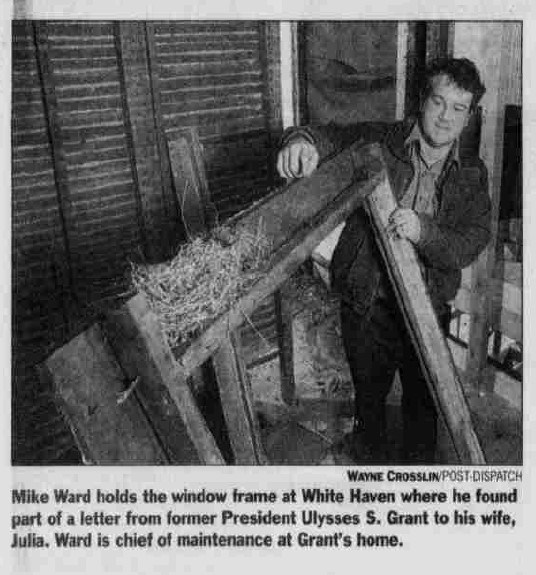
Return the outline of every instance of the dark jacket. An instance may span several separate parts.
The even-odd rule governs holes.
[[[467,154],[464,149],[459,148],[459,164],[452,153],[447,159],[437,182],[438,211],[434,217],[419,213],[421,228],[421,237],[415,248],[424,266],[430,296],[437,311],[455,297],[461,281],[461,270],[471,264],[484,249],[490,238],[490,224],[491,206],[488,193],[487,171],[481,159],[475,155]],[[386,271],[374,239],[367,215],[363,209],[358,209],[347,221],[334,253],[331,265],[331,276],[334,289],[359,313],[364,313],[380,291],[380,282],[386,282]],[[413,167],[405,142],[415,122],[407,121],[393,124],[379,123],[366,123],[345,127],[331,125],[315,128],[307,128],[302,133],[314,142],[319,152],[321,159],[359,140],[364,143],[381,142],[390,183],[396,198],[400,200],[413,178]]]

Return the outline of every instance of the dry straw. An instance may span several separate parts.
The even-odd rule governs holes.
[[[260,226],[256,233],[244,231],[238,233],[226,227],[220,227],[209,236],[196,238],[183,245],[173,259],[165,263],[147,265],[132,264],[132,281],[135,289],[145,295],[161,323],[171,346],[174,347],[185,343],[198,335],[218,317],[227,311],[260,277],[270,252],[269,243]]]

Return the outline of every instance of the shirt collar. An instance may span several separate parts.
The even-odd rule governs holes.
[[[419,125],[418,121],[416,121],[410,131],[404,142],[404,147],[408,152],[414,149],[415,143],[418,142],[420,147],[423,137]],[[445,158],[443,166],[447,163],[454,162],[459,166],[460,165],[459,148],[459,139],[455,140]]]

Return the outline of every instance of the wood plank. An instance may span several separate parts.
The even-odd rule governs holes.
[[[238,332],[230,333],[223,341],[214,356],[212,361],[218,384],[221,401],[230,441],[234,456],[234,463],[238,465],[252,465],[267,464],[267,459],[262,444],[257,420],[253,407],[251,385],[245,364],[242,359],[241,347]]]
[[[465,24],[456,23],[455,42],[455,51],[471,59],[478,67],[482,76],[486,79],[486,94],[483,100],[483,117],[480,147],[480,156],[488,168],[489,178],[489,190],[492,207],[491,226],[491,240],[488,246],[473,265],[472,280],[473,278],[468,362],[466,372],[468,381],[479,391],[489,393],[493,392],[492,379],[480,377],[487,367],[488,343],[488,333],[490,325],[491,295],[487,288],[488,278],[492,277],[496,259],[496,249],[502,173],[505,105],[507,101],[505,91],[507,84],[506,78],[512,74],[508,64],[509,49],[506,31],[511,23],[488,23],[478,31]],[[489,43],[488,38],[493,37],[495,42]]]
[[[95,324],[50,356],[42,366],[42,376],[50,378],[53,384],[58,402],[70,425],[85,461],[94,464],[167,464],[167,459],[134,395],[125,393],[128,381],[118,364],[99,326]]]
[[[275,153],[277,149],[276,142],[279,138],[283,130],[282,114],[281,81],[281,68],[280,23],[276,22],[265,21],[258,23],[259,31],[259,56],[264,77],[263,86],[263,104],[267,125],[267,130],[271,138],[271,143],[270,150],[273,155],[270,160],[270,165],[275,167]]]
[[[116,32],[120,55],[120,74],[124,86],[127,126],[131,135],[133,173],[139,197],[145,252],[152,261],[171,256],[169,248],[172,244],[172,222],[174,211],[173,200],[168,194],[162,179],[161,165],[159,156],[158,139],[154,118],[154,109],[145,31],[145,24],[141,22],[116,22]]]
[[[138,392],[145,408],[173,463],[192,464],[198,463],[209,464],[224,464],[224,460],[196,404],[187,382],[186,374],[178,368],[156,317],[150,310],[145,299],[139,295],[126,302],[119,310],[108,313],[105,325],[112,345],[129,377],[139,377]]]
[[[354,161],[347,149],[309,178],[295,183],[261,201],[238,217],[231,221],[237,229],[257,229],[260,223],[265,226],[265,233],[270,241],[277,246],[264,274],[248,293],[243,296],[228,312],[219,318],[198,338],[185,348],[175,350],[182,369],[187,374],[208,359],[217,349],[228,333],[241,325],[246,317],[251,315],[258,303],[271,294],[310,256],[317,245],[338,225],[343,221],[362,203],[364,198],[377,186],[384,176],[381,162],[379,158],[380,148],[373,145],[364,150],[354,145],[350,150],[358,155]],[[364,157],[368,157],[367,166],[358,164]],[[354,174],[354,165],[361,167]]]
[[[228,221],[228,225],[233,225],[238,232],[242,230],[253,232],[261,228],[271,243],[274,251],[286,243],[291,236],[331,203],[342,191],[356,181],[366,182],[369,177],[381,170],[376,146],[363,146],[353,145],[322,164],[311,177],[298,180],[266,196],[247,209]]]
[[[183,230],[178,228],[178,217],[175,192],[173,188],[172,176],[168,149],[163,120],[162,103],[163,92],[160,82],[160,70],[157,64],[158,60],[154,30],[155,22],[145,22],[146,46],[148,62],[149,62],[148,76],[152,92],[153,104],[153,117],[156,134],[156,140],[160,165],[161,178],[165,196],[173,199],[174,207],[173,216],[170,221],[171,231],[173,235],[170,242],[170,249],[174,252],[178,243],[184,239]]]
[[[387,233],[388,218],[397,204],[388,182],[386,178],[367,198],[366,203],[381,251],[385,260],[408,330],[411,335],[433,398],[439,412],[447,427],[460,463],[467,464],[485,464],[485,459],[477,437],[473,428],[469,411],[450,351],[440,327],[429,297],[414,248],[409,241],[397,239]]]

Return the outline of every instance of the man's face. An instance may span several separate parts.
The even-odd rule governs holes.
[[[473,94],[459,87],[443,74],[433,78],[430,92],[422,107],[421,124],[423,135],[430,145],[437,148],[447,146],[457,139],[467,124],[470,114],[470,108]]]

